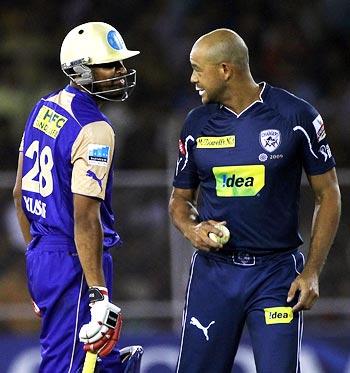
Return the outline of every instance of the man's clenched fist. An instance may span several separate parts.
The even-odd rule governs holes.
[[[108,291],[105,287],[91,287],[89,290],[89,295],[91,314],[91,321],[87,324],[83,325],[80,331],[79,336],[80,341],[84,343],[84,350],[98,353],[101,357],[108,355],[112,350],[118,341],[122,324],[121,309],[115,305],[109,302]]]

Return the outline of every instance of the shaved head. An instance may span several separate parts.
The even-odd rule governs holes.
[[[216,64],[224,62],[232,63],[242,70],[249,69],[249,60],[248,49],[243,39],[235,32],[229,29],[221,28],[223,29],[217,29],[200,37],[195,43],[192,49],[192,51],[198,48],[205,51],[206,59],[211,63]]]
[[[194,84],[201,98],[203,104],[214,102],[220,103],[235,110],[246,107],[252,102],[252,98],[259,99],[260,86],[254,81],[250,71],[248,49],[243,39],[235,32],[229,29],[223,28],[215,30],[200,37],[193,45],[190,55],[190,61],[192,68],[191,83]]]

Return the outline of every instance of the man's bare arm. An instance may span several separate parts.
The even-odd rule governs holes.
[[[22,208],[22,179],[23,157],[23,153],[19,152],[17,172],[15,185],[13,191],[13,195],[17,216],[18,221],[20,226],[21,232],[26,243],[28,244],[32,238],[30,232],[30,225],[28,220]]]
[[[103,239],[103,233],[100,216],[100,201],[96,199],[78,194],[74,194],[74,234],[75,242],[80,260],[88,286],[105,286],[105,282],[102,263]]]
[[[318,280],[338,228],[341,208],[341,198],[335,168],[323,174],[309,177],[309,181],[315,195],[315,207],[312,228],[310,246],[307,259],[304,270],[295,280],[292,284],[288,294],[288,302],[293,299],[297,291],[301,291],[298,302],[293,308],[294,312],[304,309],[310,309],[319,296]]]
[[[221,237],[223,234],[221,230],[215,228],[215,224],[222,223],[226,223],[212,220],[199,222],[198,217],[198,213],[195,206],[196,202],[196,190],[192,189],[187,189],[173,188],[169,203],[169,213],[174,224],[192,244],[196,248],[207,251],[212,250],[217,250],[223,247],[222,245],[211,240],[207,235],[211,232]]]

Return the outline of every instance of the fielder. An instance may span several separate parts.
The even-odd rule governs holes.
[[[111,302],[112,280],[112,260],[109,250],[120,243],[120,239],[114,228],[114,217],[111,206],[115,136],[109,120],[99,109],[104,100],[125,101],[136,85],[136,70],[126,70],[123,61],[140,53],[128,50],[120,34],[114,27],[102,22],[89,22],[75,28],[69,32],[62,43],[60,56],[61,68],[71,82],[65,88],[45,96],[36,104],[27,120],[20,149],[14,197],[18,218],[24,238],[28,245],[26,256],[28,285],[36,313],[41,316],[42,327],[40,337],[42,359],[39,371],[43,373],[75,373],[82,369],[86,350],[98,353],[101,358],[99,372],[122,372],[122,363],[119,352],[115,347],[121,328],[121,309]],[[134,356],[143,354],[138,352]]]
[[[310,104],[286,91],[272,86],[264,82],[257,84],[250,73],[248,51],[245,43],[239,35],[228,29],[218,29],[203,36],[195,42],[190,55],[192,70],[191,81],[201,98],[203,105],[192,110],[187,116],[179,139],[179,153],[169,206],[171,216],[174,224],[197,250],[193,255],[184,310],[182,337],[176,373],[230,373],[244,325],[248,327],[253,347],[257,373],[299,373],[299,360],[302,332],[302,311],[311,308],[319,294],[318,284],[320,273],[337,230],[340,212],[340,194],[335,169],[335,162],[328,144],[321,116]],[[303,243],[298,230],[299,199],[302,168],[306,173],[315,196],[315,210],[307,262],[297,248]],[[221,226],[226,226],[230,234],[225,233]]]

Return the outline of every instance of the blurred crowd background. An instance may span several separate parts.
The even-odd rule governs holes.
[[[2,330],[17,333],[38,330],[38,323],[31,314],[25,279],[24,246],[16,224],[11,195],[17,161],[17,152],[26,117],[37,100],[43,95],[68,83],[60,69],[59,52],[61,43],[67,32],[78,24],[89,21],[103,21],[114,25],[123,36],[128,48],[142,51],[140,55],[125,62],[127,67],[137,69],[137,88],[126,103],[106,104],[104,111],[112,119],[117,133],[115,206],[118,228],[125,245],[116,252],[115,302],[125,305],[126,328],[132,330],[142,329],[167,330],[178,327],[191,248],[170,226],[167,209],[173,167],[177,154],[177,140],[185,115],[191,108],[200,104],[199,97],[189,82],[190,74],[189,53],[195,40],[203,34],[219,27],[232,28],[244,38],[250,50],[251,69],[256,81],[264,81],[288,90],[312,103],[321,113],[326,124],[326,130],[338,167],[343,197],[343,213],[340,230],[321,279],[321,295],[324,300],[316,314],[324,320],[349,320],[349,313],[343,307],[349,304],[350,274],[349,204],[350,186],[350,59],[350,2],[346,0],[300,0],[286,1],[264,0],[155,0],[151,1],[133,0],[117,1],[67,0],[55,1],[33,0],[2,0],[0,16],[0,281],[0,323]],[[305,184],[302,189],[301,229],[307,246],[313,203],[313,195]]]

